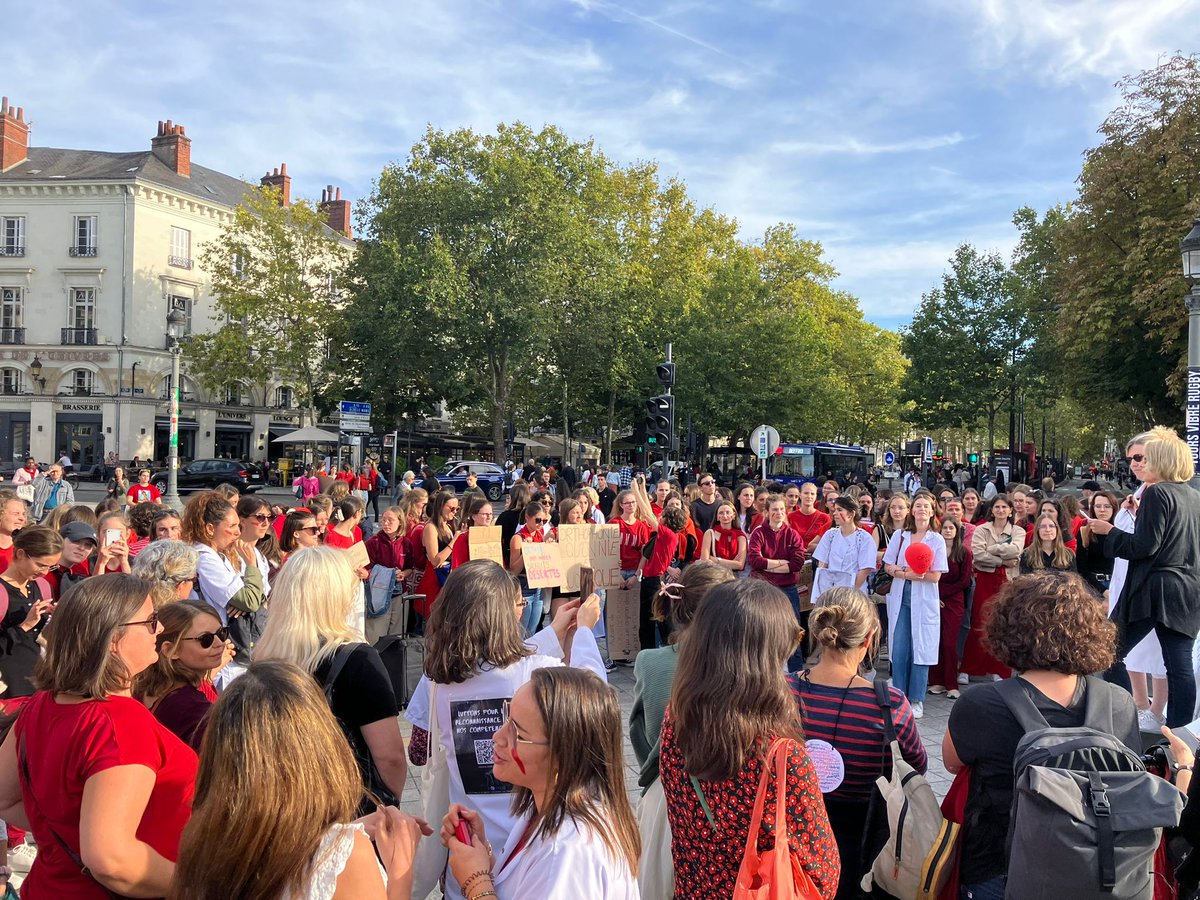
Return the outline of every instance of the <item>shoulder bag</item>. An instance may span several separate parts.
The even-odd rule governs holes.
[[[437,830],[449,810],[450,775],[438,722],[438,706],[437,685],[431,680],[429,684],[429,754],[421,778],[421,793],[423,800],[422,818]],[[437,888],[448,864],[448,850],[436,837],[419,841],[413,862],[413,897],[426,897]]]

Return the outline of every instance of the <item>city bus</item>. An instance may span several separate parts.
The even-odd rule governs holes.
[[[848,471],[857,473],[863,482],[875,465],[875,455],[860,446],[821,443],[782,443],[773,456],[767,460],[767,478],[785,484],[801,484],[822,478],[828,473],[838,478]]]

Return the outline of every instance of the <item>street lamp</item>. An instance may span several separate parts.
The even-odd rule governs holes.
[[[38,384],[39,390],[39,394],[44,393],[46,380],[42,375],[43,367],[40,358],[35,354],[30,366],[30,372],[33,381]]]
[[[182,502],[178,492],[178,475],[179,457],[178,452],[180,385],[180,360],[181,348],[179,338],[187,321],[185,312],[173,303],[167,319],[169,346],[172,357],[172,370],[170,400],[170,421],[168,475],[168,489],[163,501],[168,507],[178,510],[182,510]]]
[[[1193,487],[1200,489],[1200,216],[1194,220],[1191,230],[1181,241],[1180,248],[1184,273],[1190,288],[1184,304],[1188,312],[1187,378],[1185,404],[1185,419],[1186,437],[1197,473],[1192,482]]]

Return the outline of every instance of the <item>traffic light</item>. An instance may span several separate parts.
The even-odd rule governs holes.
[[[660,447],[671,447],[674,430],[675,413],[673,396],[667,394],[649,398],[646,402],[646,411],[645,428],[647,436],[647,443]]]
[[[514,423],[510,421],[511,422],[506,423],[505,434],[505,439],[507,443],[511,444],[515,442],[516,434],[516,428]]]
[[[976,453],[970,453],[968,456],[968,462],[971,464],[977,464],[979,460],[979,455]]]
[[[664,362],[657,365],[656,371],[658,383],[664,387],[673,387],[675,383],[675,364],[672,362]]]

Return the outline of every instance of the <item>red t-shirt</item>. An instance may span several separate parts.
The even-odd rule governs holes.
[[[156,503],[160,502],[161,494],[159,490],[152,484],[147,485],[135,484],[127,490],[127,498],[130,504],[134,505],[145,502],[151,502]]]
[[[328,528],[324,536],[324,543],[330,546],[342,549],[346,549],[356,544],[361,542],[361,530],[356,526],[352,537],[343,536],[332,527]]]
[[[352,472],[347,472],[339,471],[335,477],[335,480],[345,482],[349,485],[353,485],[357,476]]]
[[[470,560],[469,544],[468,533],[462,533],[456,537],[453,547],[450,560],[451,570]]]
[[[816,510],[810,514],[803,514],[798,508],[788,515],[788,523],[798,534],[806,548],[813,539],[822,536],[832,525],[832,519],[829,514]]]
[[[20,745],[25,745],[31,782],[22,786],[24,806],[33,831],[40,836],[38,860],[21,889],[26,900],[91,900],[107,900],[109,893],[81,870],[49,834],[53,831],[77,854],[80,847],[80,814],[84,785],[91,776],[116,766],[141,765],[153,771],[156,780],[135,835],[168,860],[177,860],[181,833],[190,816],[198,762],[195,752],[156,720],[143,704],[131,698],[117,696],[74,704],[57,703],[48,692],[37,692],[23,708],[14,728]]]
[[[647,524],[639,519],[630,524],[617,517],[616,522],[619,528],[620,538],[620,566],[622,570],[629,571],[636,570],[639,564],[642,548],[650,539],[650,530]]]
[[[678,544],[678,535],[668,527],[660,523],[651,553],[643,569],[643,575],[647,577],[662,576],[674,558]]]
[[[0,573],[2,573],[9,567],[13,558],[14,548],[11,544],[6,548],[0,548]]]

